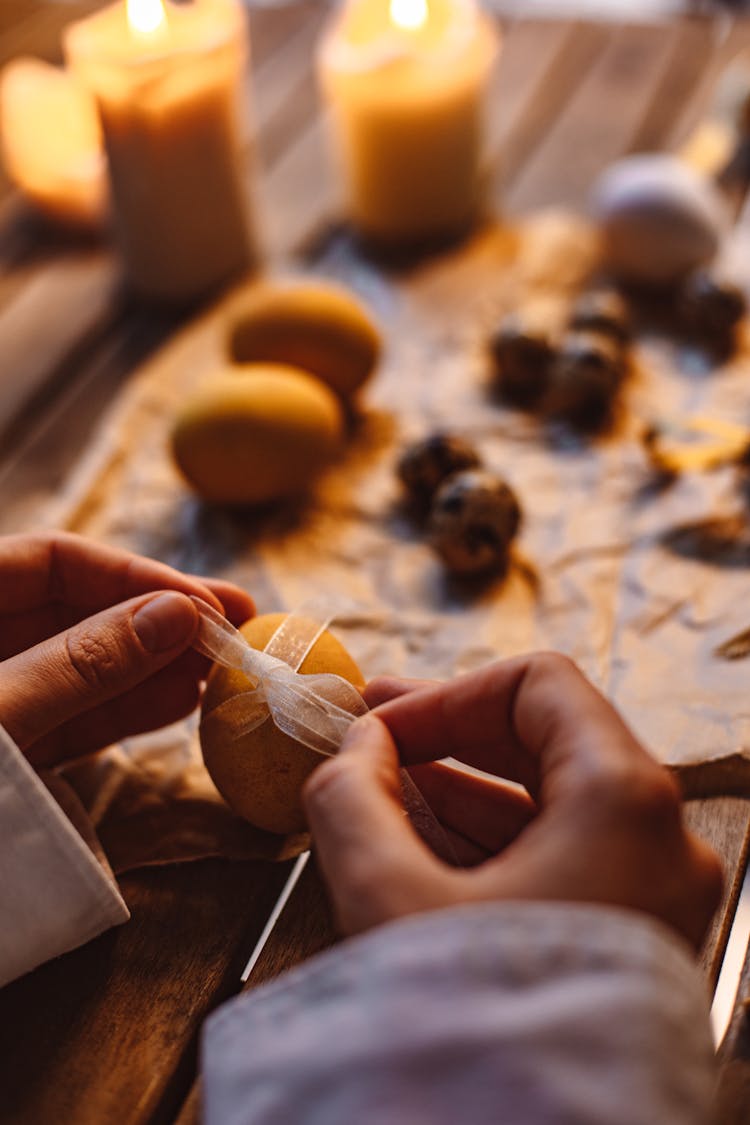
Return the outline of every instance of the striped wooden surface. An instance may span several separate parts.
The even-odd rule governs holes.
[[[130,874],[122,882],[134,918],[129,924],[0,992],[0,1122],[152,1123],[195,1120],[199,1098],[194,1084],[197,1034],[207,1011],[239,988],[239,973],[288,872],[286,866],[209,862]],[[491,94],[492,204],[511,216],[554,202],[580,206],[592,177],[614,157],[637,149],[675,146],[693,126],[719,68],[750,39],[750,23],[694,20],[646,26],[505,18],[502,62]],[[121,287],[117,259],[110,246],[55,235],[30,217],[5,180],[0,178],[0,532],[29,528],[74,465],[107,405],[141,362],[173,332],[181,318],[134,308]],[[264,255],[272,263],[321,253],[329,247],[340,206],[327,162],[312,68],[312,49],[326,9],[318,0],[300,0],[282,7],[252,9],[253,99],[257,129],[258,203]],[[748,845],[746,801],[729,797],[688,804],[688,821],[720,848],[728,869],[726,901],[704,955],[710,982],[715,981]],[[252,987],[332,941],[332,934],[316,872],[308,869],[250,981]],[[98,5],[92,0],[56,4],[30,0],[0,0],[0,64],[22,52],[58,59],[61,26]],[[739,1008],[726,1051],[728,1066],[724,1122],[744,1120],[750,1103],[744,1096],[746,1035]]]

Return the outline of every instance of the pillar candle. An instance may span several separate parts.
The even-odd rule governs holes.
[[[487,83],[499,42],[493,26],[471,0],[350,0],[336,13],[319,46],[318,68],[346,185],[351,219],[365,236],[386,243],[409,243],[455,235],[470,224],[480,202],[482,173],[482,112]]]
[[[126,0],[68,27],[63,41],[68,64],[94,94],[97,101],[109,163],[115,220],[129,281],[141,296],[165,302],[184,302],[201,296],[248,265],[251,255],[243,158],[244,133],[241,109],[241,89],[248,44],[246,23],[238,0],[198,0],[184,5],[162,4],[162,0]]]

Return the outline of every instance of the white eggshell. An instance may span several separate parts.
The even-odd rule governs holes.
[[[613,273],[625,280],[650,284],[671,284],[714,257],[729,221],[728,206],[713,182],[678,158],[667,155],[650,154],[628,157],[610,166],[597,181],[592,193],[592,211],[601,228],[604,264]]]

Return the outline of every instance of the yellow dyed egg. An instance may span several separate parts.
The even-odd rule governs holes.
[[[209,675],[201,711],[200,738],[204,762],[218,790],[233,810],[260,829],[281,834],[303,831],[306,825],[301,799],[302,786],[313,769],[323,760],[322,756],[283,733],[269,716],[260,726],[238,738],[234,737],[236,716],[215,711],[221,704],[252,686],[242,672],[215,665]],[[335,673],[361,689],[365,685],[361,672],[342,644],[327,629],[319,637],[301,665],[302,674]],[[277,613],[252,618],[240,630],[254,648],[262,650],[285,619],[285,614]]]
[[[224,370],[205,383],[186,401],[174,423],[171,436],[172,453],[181,472],[198,494],[208,501],[236,505],[258,504],[300,493],[308,487],[312,478],[340,452],[344,436],[344,418],[337,396],[308,373],[280,365],[248,365],[236,371]]]
[[[354,394],[369,377],[379,357],[381,344],[379,332],[366,309],[347,291],[334,285],[317,283],[296,283],[284,285],[266,285],[255,290],[238,313],[230,329],[229,342],[230,357],[237,363],[268,362],[289,364],[308,371],[326,383],[340,396],[347,398]]]

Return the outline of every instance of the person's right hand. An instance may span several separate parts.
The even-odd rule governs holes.
[[[644,750],[619,715],[568,659],[550,653],[502,662],[444,685],[427,685],[394,680],[373,681],[366,698],[377,709],[352,725],[338,756],[317,767],[305,787],[306,807],[319,860],[343,931],[353,933],[408,914],[476,901],[534,899],[608,904],[645,912],[672,926],[698,948],[721,896],[721,867],[714,852],[683,828],[678,790],[669,773]],[[465,869],[450,868],[431,853],[406,820],[400,800],[399,767],[411,766],[414,778],[467,861],[479,864]],[[449,756],[522,785],[527,793],[438,764],[423,765]]]

